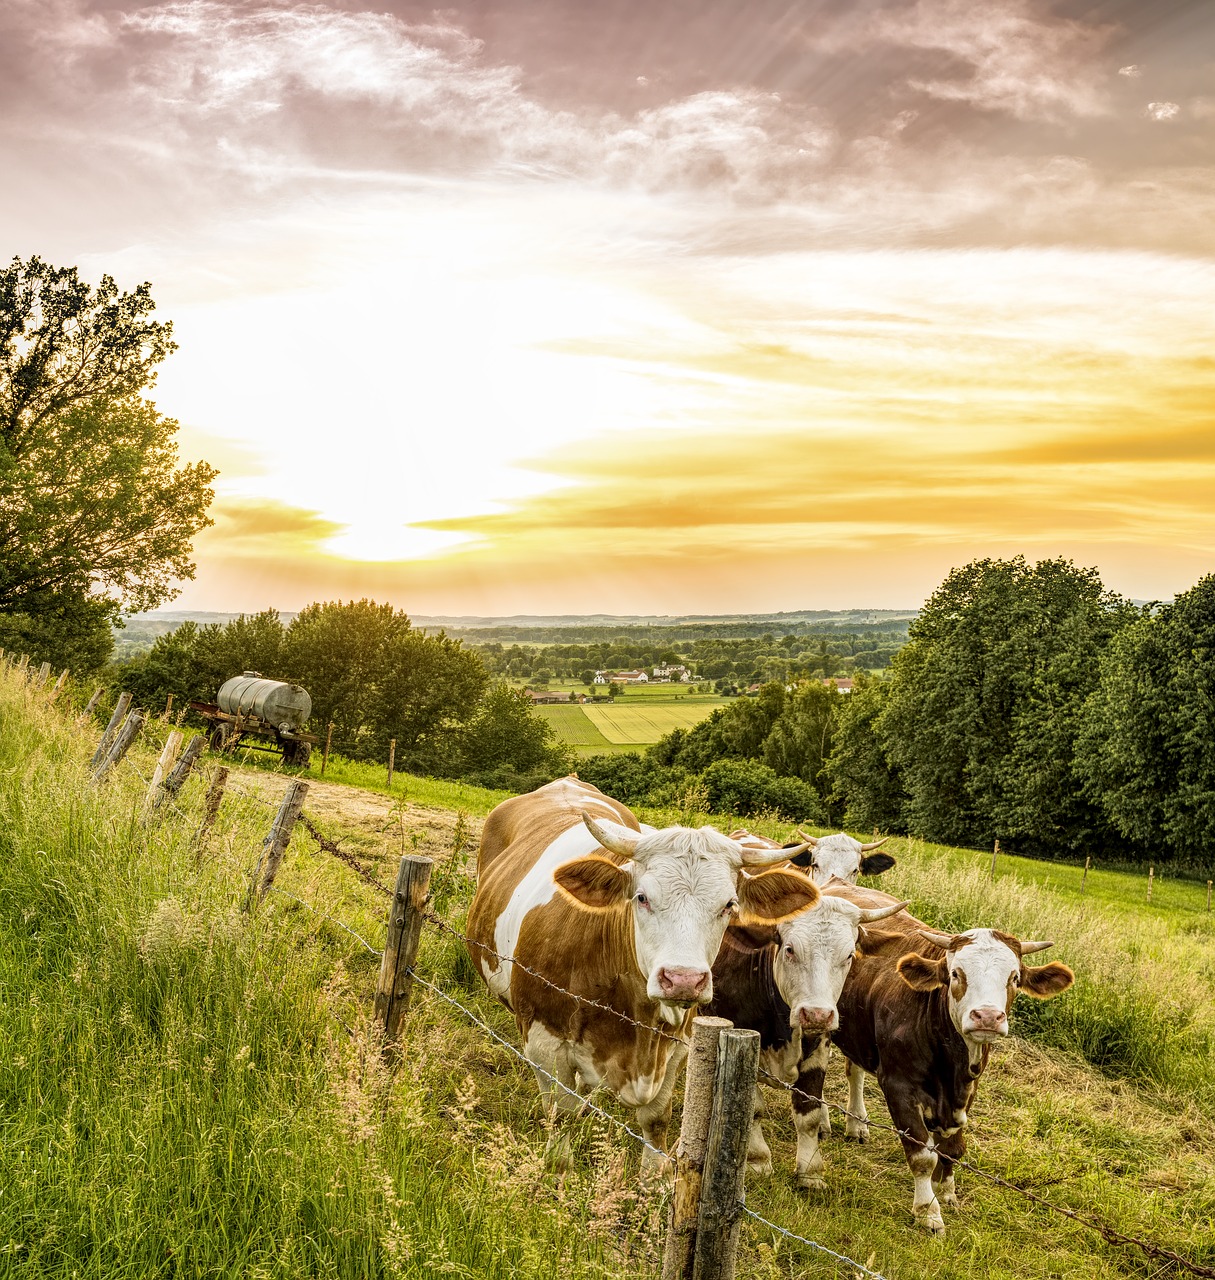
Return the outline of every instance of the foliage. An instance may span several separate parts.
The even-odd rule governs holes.
[[[1178,856],[1188,861],[1209,863],[1215,842],[1215,629],[1215,576],[1209,575],[1154,616],[1147,612],[1118,636],[1103,657],[1100,684],[1090,700],[1078,761],[1088,794],[1101,802],[1120,834],[1142,845],[1156,861]]]
[[[762,762],[724,759],[714,762],[698,778],[707,791],[707,805],[711,812],[734,814],[749,817],[762,814],[771,814],[796,822],[821,822],[824,817],[822,805],[813,787],[798,778],[781,776]]]
[[[497,682],[483,698],[474,716],[462,727],[459,737],[462,775],[486,773],[505,767],[519,773],[538,771],[565,772],[572,767],[571,753],[559,746],[548,723],[536,715],[526,694]]]
[[[910,642],[896,658],[887,704],[874,723],[885,755],[898,770],[907,796],[902,818],[909,828],[931,838],[959,843],[987,842],[997,836],[1041,853],[1073,850],[1109,829],[1098,807],[1084,794],[1072,762],[1085,701],[1096,682],[1099,656],[1113,634],[1134,615],[1124,601],[1104,589],[1096,572],[1059,559],[1030,566],[1020,557],[1010,561],[980,560],[951,572],[912,625]]]
[[[43,638],[56,656],[71,653],[77,664],[99,665],[99,617],[116,617],[120,609],[150,609],[175,595],[174,580],[192,577],[191,539],[211,522],[206,514],[216,471],[206,463],[178,466],[176,424],[137,396],[153,382],[155,366],[173,349],[171,326],[146,319],[154,307],[147,284],[121,296],[108,275],[95,290],[79,279],[75,269],[53,269],[36,257],[0,270],[0,613],[25,617],[19,627],[31,643]]]
[[[833,737],[841,702],[851,695],[842,698],[835,688],[817,681],[802,683],[785,697],[783,706],[763,742],[763,759],[777,774],[801,779],[818,794],[828,794],[831,788],[824,768],[832,750]]]
[[[832,752],[825,769],[833,784],[832,798],[838,806],[842,804],[844,824],[860,829],[901,830],[906,799],[899,772],[886,755],[875,724],[886,705],[891,689],[890,679],[868,676],[863,673],[855,681],[852,694],[842,699],[834,731]]]

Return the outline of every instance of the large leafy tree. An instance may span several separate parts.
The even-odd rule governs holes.
[[[206,524],[215,470],[204,462],[179,468],[175,439],[177,424],[138,396],[154,382],[156,366],[174,349],[170,325],[149,319],[154,306],[147,283],[123,294],[108,275],[96,288],[80,280],[75,268],[53,268],[36,257],[0,269],[0,610],[9,633],[20,633],[48,659],[76,654],[81,661],[96,648],[102,625],[123,609],[151,608],[173,597],[175,580],[193,576],[190,540]]]
[[[1101,804],[1118,831],[1158,860],[1176,855],[1208,865],[1215,842],[1215,575],[1208,575],[1153,616],[1148,611],[1116,638],[1103,659],[1100,684],[1085,707],[1085,725],[1079,742],[1078,765],[1090,797]]]
[[[1059,558],[1031,565],[1019,557],[1008,561],[983,559],[952,571],[911,626],[909,644],[897,655],[887,704],[874,723],[885,754],[899,772],[908,797],[904,809],[907,825],[928,837],[956,843],[980,843],[997,836],[1028,849],[1046,852],[1074,849],[1109,830],[1098,807],[1084,792],[1073,761],[1085,700],[1096,684],[1100,653],[1135,612],[1118,597],[1105,591],[1096,572]]]
[[[862,671],[856,676],[852,694],[841,699],[832,741],[832,752],[825,769],[833,781],[833,800],[844,807],[844,823],[855,829],[905,830],[904,811],[906,800],[898,770],[887,757],[875,725],[886,704],[891,687],[891,680],[872,676]]]

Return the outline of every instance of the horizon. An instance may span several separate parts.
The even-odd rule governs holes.
[[[197,575],[166,608],[213,613],[370,595],[425,617],[753,615],[793,611],[799,597],[836,612],[917,608],[953,567],[981,557],[1073,558],[1127,598],[1161,600],[1193,585],[1215,562],[1215,175],[1214,10],[1182,2],[1040,0],[815,0],[659,7],[632,0],[499,0],[434,9],[413,1],[63,0],[54,5],[0,3],[0,159],[18,197],[0,207],[0,235],[11,252],[114,277],[124,290],[146,279],[179,344],[149,396],[180,425],[181,456],[220,467],[213,526],[196,539]]]

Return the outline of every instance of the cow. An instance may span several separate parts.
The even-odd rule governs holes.
[[[903,933],[904,949],[900,958],[862,956],[853,964],[839,999],[839,1025],[832,1038],[851,1063],[849,1109],[863,1128],[866,1116],[860,1090],[866,1072],[877,1077],[914,1179],[913,1216],[936,1236],[946,1233],[940,1205],[957,1205],[954,1165],[965,1153],[964,1133],[978,1082],[988,1062],[991,1044],[1007,1036],[1013,1003],[1018,993],[1040,998],[1055,997],[1073,984],[1074,972],[1058,961],[1031,968],[1024,957],[1054,945],[1048,941],[1023,941],[996,929],[976,928],[957,934],[939,933],[915,922],[915,928]],[[816,1114],[823,1084],[823,1068],[816,1065],[799,1084],[793,1104]],[[888,922],[899,933],[897,912]]]
[[[805,1081],[814,1069],[825,1070],[830,1050],[830,1035],[839,1025],[837,1002],[854,957],[904,951],[902,936],[868,927],[903,910],[905,901],[872,908],[860,907],[826,889],[814,906],[783,922],[762,927],[730,924],[713,967],[715,995],[710,1011],[738,1025],[761,1033],[761,1072],[794,1087],[794,1116],[798,1142],[795,1182],[802,1189],[822,1187],[819,1109],[797,1104],[806,1097]],[[760,1175],[772,1174],[771,1156],[761,1125],[762,1096],[758,1084],[747,1155],[748,1169]]]
[[[873,876],[878,875],[896,865],[896,859],[889,854],[872,852],[884,844],[888,837],[869,843],[863,843],[844,833],[815,838],[798,829],[798,841],[791,840],[780,846],[774,841],[744,829],[732,831],[730,836],[749,848],[766,849],[784,848],[793,864],[805,868],[820,889],[833,882],[855,886],[859,875]],[[824,1102],[820,1108],[819,1121],[820,1138],[830,1137],[832,1130],[829,1106]],[[845,1062],[845,1070],[851,1077],[851,1064]],[[895,900],[888,897],[883,905]],[[850,1124],[848,1134],[853,1136]]]
[[[788,855],[793,863],[809,871],[816,884],[822,887],[834,878],[855,886],[859,875],[876,876],[896,865],[896,859],[887,853],[874,853],[889,837],[869,843],[863,843],[844,833],[817,838],[798,831],[799,841],[791,841],[780,847],[776,842],[739,828],[730,834],[747,848],[774,849],[781,847],[791,851]]]
[[[693,1014],[713,998],[712,965],[728,923],[736,918],[765,926],[779,923],[816,903],[820,892],[808,877],[786,865],[783,853],[749,851],[711,827],[642,828],[629,809],[572,775],[501,803],[487,817],[478,857],[478,882],[467,925],[470,955],[493,994],[512,1010],[548,1114],[579,1110],[579,1092],[602,1084],[636,1111],[644,1141],[643,1171],[663,1166],[672,1092],[685,1059]]]

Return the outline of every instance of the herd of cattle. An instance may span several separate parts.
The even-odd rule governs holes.
[[[494,994],[513,1012],[548,1110],[578,1111],[583,1093],[603,1085],[638,1112],[645,1166],[662,1165],[672,1105],[695,1013],[709,1012],[761,1033],[761,1073],[793,1088],[798,1187],[825,1187],[819,1140],[831,1131],[822,1089],[831,1043],[845,1056],[849,1094],[846,1134],[863,1142],[866,1137],[865,1075],[877,1077],[914,1179],[913,1214],[931,1232],[944,1234],[941,1205],[956,1205],[953,1165],[962,1156],[968,1114],[992,1043],[1007,1035],[1015,995],[1051,997],[1071,986],[1074,974],[1062,963],[1028,967],[1024,957],[1050,946],[988,928],[940,934],[906,912],[907,903],[855,884],[894,865],[894,859],[841,834],[785,847],[743,831],[644,827],[626,807],[573,776],[501,803],[486,820],[478,861],[478,883],[467,926],[473,962]],[[758,1086],[747,1163],[758,1174],[772,1173],[771,1156],[758,1118],[761,1106]]]

